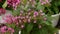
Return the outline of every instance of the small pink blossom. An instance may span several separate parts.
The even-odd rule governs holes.
[[[32,14],[30,13],[29,11],[28,15]]]
[[[35,19],[33,23],[36,23],[37,21]]]
[[[14,32],[14,29],[12,29],[12,32]]]
[[[44,13],[39,14],[42,16],[46,14]]]
[[[47,3],[45,2],[40,3],[43,5]]]
[[[33,15],[33,17],[36,17],[36,15]]]
[[[20,23],[23,21],[19,20]]]
[[[41,26],[41,25],[39,25],[38,27],[40,30]]]
[[[33,15],[33,17],[34,17],[38,16],[38,12],[36,10]]]
[[[34,15],[38,16],[38,12],[36,11],[35,10]]]
[[[8,28],[8,30],[12,30],[12,28]]]
[[[45,16],[44,20],[46,21],[47,19]]]
[[[14,29],[10,28],[8,28],[8,31],[14,32]]]
[[[40,0],[41,4],[43,5],[49,3],[49,0]]]
[[[39,12],[42,13],[44,11],[40,10]]]
[[[24,28],[24,25],[21,25],[21,28]]]
[[[29,18],[28,14],[26,17],[27,18]]]
[[[30,23],[30,21],[32,20],[28,19],[28,23]]]

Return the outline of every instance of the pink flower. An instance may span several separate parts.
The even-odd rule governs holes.
[[[12,28],[8,28],[8,30],[12,30]]]
[[[21,25],[21,28],[24,28],[24,25]]]
[[[28,14],[26,17],[27,18],[29,18]]]
[[[12,32],[14,32],[14,29],[12,29]]]
[[[49,1],[47,0],[40,0],[41,4],[43,5],[49,3]]]
[[[13,23],[12,17],[14,17],[10,14],[6,15],[3,17],[3,19],[5,22],[10,24]]]
[[[41,25],[39,25],[38,27],[40,30],[41,26]]]
[[[11,0],[6,0],[9,2],[11,2]]]
[[[14,29],[10,28],[8,28],[8,31],[14,32]]]
[[[9,24],[16,23],[17,24],[19,20],[18,21],[19,17],[15,17],[10,14],[7,15],[6,14],[3,18],[4,22]]]
[[[44,18],[45,22],[47,19],[45,16]]]
[[[29,11],[28,15],[32,14],[30,13]]]
[[[20,0],[7,0],[8,7],[11,6],[9,7],[14,7],[12,8],[16,10],[17,6],[20,2]]]
[[[42,13],[44,11],[40,10],[39,12]]]
[[[18,17],[14,17],[12,18],[13,22],[18,23]]]
[[[38,16],[38,12],[36,10],[34,13],[35,16]]]
[[[37,21],[35,19],[33,23],[36,23]]]
[[[7,32],[14,33],[14,29],[11,28],[6,26],[2,26],[1,28],[0,26],[0,33],[4,33],[3,34]]]
[[[24,13],[22,10],[19,12],[23,14]]]
[[[1,32],[6,32],[6,30],[4,30],[8,27],[5,26],[1,28]]]
[[[30,23],[30,21],[32,20],[28,19],[28,23]]]
[[[44,13],[39,14],[42,16],[46,14]]]
[[[3,14],[7,13],[6,12],[6,10],[2,8],[0,8],[0,15]]]
[[[36,17],[36,15],[33,15],[33,17]]]
[[[43,5],[47,3],[45,2],[40,3]]]

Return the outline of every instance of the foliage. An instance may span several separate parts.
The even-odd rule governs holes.
[[[51,5],[52,6],[47,7],[46,6],[44,11],[47,15],[51,15],[58,14],[60,9],[59,10],[60,2],[59,4],[60,0],[52,0]]]
[[[55,27],[52,26],[52,22],[51,22],[52,19],[51,16],[52,14],[56,14],[59,13],[59,8],[58,7],[60,5],[59,2],[56,2],[56,0],[48,1],[48,0],[47,1],[44,1],[44,0],[20,0],[20,3],[17,2],[18,3],[18,5],[13,4],[10,6],[10,8],[8,7],[9,6],[9,4],[7,4],[6,0],[3,4],[1,5],[1,3],[0,4],[2,8],[4,8],[4,9],[11,9],[12,10],[12,15],[11,14],[9,14],[3,17],[3,19],[5,21],[5,24],[7,27],[13,28],[15,30],[15,32],[13,32],[14,34],[18,34],[19,30],[21,31],[21,34],[54,34],[57,30]],[[16,3],[12,1],[13,3]],[[10,3],[11,1],[9,1]],[[14,5],[13,7],[12,5]],[[13,10],[14,8],[15,10]],[[55,2],[53,3],[53,2]],[[58,4],[57,3],[58,3]]]

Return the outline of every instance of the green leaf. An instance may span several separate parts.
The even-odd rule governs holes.
[[[14,34],[19,34],[20,28],[16,26],[15,26],[14,30],[15,30]]]
[[[0,21],[2,19],[1,15],[0,17]]]
[[[7,31],[8,32],[3,33],[6,34],[11,34],[11,33]]]
[[[45,8],[40,4],[42,3],[38,2],[37,7],[36,9],[39,10],[41,9],[42,10]]]
[[[39,32],[41,33],[39,34],[48,34],[48,32],[46,28],[42,28]]]
[[[23,0],[24,4],[28,3],[27,2],[27,0]]]
[[[53,14],[53,10],[52,12],[51,9],[47,7],[48,12],[49,10],[48,15],[52,15]]]
[[[51,25],[51,22],[49,21],[41,21],[42,24]]]
[[[59,9],[56,7],[54,7],[54,10],[57,15],[59,13]]]
[[[33,24],[29,23],[31,24],[29,24],[26,26],[27,32],[30,32],[32,30],[33,26]]]
[[[4,8],[8,7],[7,6],[7,0],[6,0],[4,4],[1,6]]]
[[[46,22],[45,24],[47,25],[51,25],[51,23],[47,21]]]
[[[39,29],[35,27],[31,33],[32,34],[48,34],[48,30],[45,28]]]
[[[28,5],[27,5],[23,8],[26,12],[28,9]]]
[[[50,34],[55,34],[53,33],[57,32],[58,29],[57,29],[53,27],[51,26],[53,25],[48,25],[50,26],[46,26],[45,25],[46,31],[47,29]]]
[[[15,24],[6,24],[8,27],[15,28]]]
[[[17,10],[18,11],[14,11],[13,10],[12,15],[16,16],[20,14],[21,13]]]
[[[19,15],[20,15],[20,10],[21,6],[19,5],[16,10],[14,10],[12,11],[12,15],[16,16]]]
[[[54,2],[55,6],[60,6],[60,0]]]

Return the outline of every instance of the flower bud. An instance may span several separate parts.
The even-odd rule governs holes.
[[[34,15],[38,16],[38,12],[36,11],[35,10]]]
[[[41,25],[39,25],[38,27],[40,30],[41,26]]]
[[[44,20],[46,21],[47,19],[45,16]]]
[[[36,23],[37,21],[35,19],[33,23]]]
[[[24,25],[21,25],[22,30],[24,27]]]
[[[28,19],[28,23],[30,23],[30,19]]]

